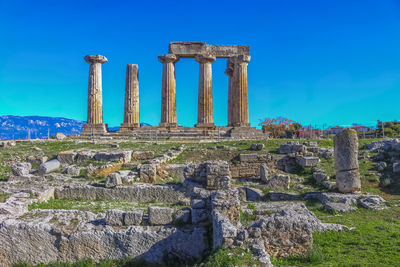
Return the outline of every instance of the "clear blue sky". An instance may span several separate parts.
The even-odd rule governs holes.
[[[86,121],[88,65],[83,59],[86,54],[102,54],[110,60],[103,65],[103,84],[104,120],[111,126],[118,126],[123,120],[124,89],[126,64],[139,64],[140,80],[140,120],[156,126],[160,119],[162,65],[157,60],[158,55],[167,53],[169,41],[204,41],[211,44],[239,44],[250,45],[251,61],[248,68],[250,122],[255,126],[260,118],[282,116],[307,124],[329,125],[359,123],[374,125],[377,120],[394,120],[400,118],[400,1],[379,0],[309,1],[299,0],[263,1],[85,1],[40,1],[0,0],[0,114],[58,116]],[[182,59],[176,64],[178,124],[189,126],[195,125],[197,117],[198,63],[193,59]],[[213,65],[214,119],[217,125],[226,125],[228,77],[224,74],[226,61],[219,58]]]

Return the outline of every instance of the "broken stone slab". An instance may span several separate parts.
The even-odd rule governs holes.
[[[231,244],[233,243],[233,239],[237,236],[237,227],[234,226],[228,218],[218,211],[217,210],[213,210],[211,216],[212,220],[213,236],[213,249],[215,250],[219,248],[224,245]]]
[[[73,164],[74,163],[77,156],[77,153],[73,151],[63,151],[65,152],[60,152],[57,156],[58,161],[62,164],[65,165]]]
[[[376,210],[382,210],[387,208],[386,203],[386,201],[381,197],[376,195],[374,196],[370,196],[363,198],[361,198],[357,201],[359,201],[360,205],[367,209]]]
[[[65,168],[64,173],[72,176],[79,176],[80,174],[80,172],[81,168],[75,165],[70,165]]]
[[[174,210],[173,208],[165,207],[148,207],[148,211],[149,221],[150,225],[165,225],[171,223],[173,219],[173,214]]]
[[[93,152],[89,151],[81,151],[77,153],[76,160],[77,163],[83,163],[89,160],[92,160],[93,159],[95,154]]]
[[[52,159],[54,160],[51,160],[41,164],[38,169],[38,173],[41,174],[47,174],[56,171],[60,168],[61,164],[60,163],[57,159]]]
[[[26,161],[32,164],[33,166],[33,164],[37,164],[39,165],[47,161],[48,159],[48,157],[46,156],[39,155],[37,156],[28,156],[26,157]]]
[[[315,167],[319,164],[320,160],[318,157],[307,156],[305,157],[301,157],[298,161],[299,165],[303,167],[304,168],[308,168]]]
[[[269,178],[270,171],[267,165],[267,164],[264,163],[260,165],[260,177],[261,181],[266,182],[270,179]]]
[[[154,183],[156,179],[157,173],[157,166],[154,164],[142,164],[140,168],[140,180],[141,182],[150,183]]]
[[[336,175],[336,185],[339,191],[343,193],[357,193],[361,191],[361,184],[359,170],[357,169],[353,169],[355,170],[341,171],[337,172]]]
[[[287,190],[289,189],[290,181],[290,176],[282,174],[278,174],[276,175],[267,181],[266,186],[268,188],[272,190]]]
[[[318,156],[322,158],[326,158],[333,157],[334,155],[334,150],[329,148],[319,148],[319,151]]]
[[[249,201],[258,201],[264,199],[265,195],[265,194],[261,189],[255,188],[245,188],[246,190],[246,200]]]
[[[174,178],[176,178],[179,182],[183,182],[185,179],[184,172],[187,165],[185,164],[169,164],[165,166],[164,169],[168,174]]]
[[[316,182],[320,184],[324,181],[329,180],[330,177],[325,174],[326,173],[319,171],[317,171],[313,173],[313,177],[316,181]]]
[[[209,219],[209,211],[206,209],[192,209],[191,215],[192,219],[192,224],[196,224],[200,223],[205,222]]]
[[[106,188],[113,188],[117,186],[122,185],[122,183],[121,176],[117,173],[112,173],[108,175],[107,178],[105,185]]]
[[[142,222],[144,212],[141,210],[136,210],[132,211],[126,211],[124,217],[124,225],[140,225]]]
[[[107,225],[114,226],[123,226],[124,224],[124,211],[120,210],[108,210],[105,217],[105,221]]]
[[[341,213],[350,211],[358,209],[357,208],[357,207],[350,205],[346,203],[330,202],[326,202],[328,203],[323,204],[325,208],[329,210],[333,210]]]
[[[97,152],[99,153],[95,154],[94,159],[98,161],[105,161],[109,162],[113,161],[122,162],[130,162],[132,157],[132,151],[118,151],[116,152]]]
[[[11,168],[13,175],[18,176],[28,176],[31,170],[32,165],[30,163],[26,162],[19,162],[21,163],[16,163],[11,166]]]
[[[274,192],[270,192],[269,194],[269,198],[273,201],[293,201],[302,200],[303,198],[303,196],[301,194],[297,193],[288,193]]]
[[[132,153],[132,159],[135,160],[144,160],[153,159],[154,157],[154,152],[152,151],[136,151]]]

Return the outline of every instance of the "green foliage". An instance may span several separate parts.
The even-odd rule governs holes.
[[[240,212],[240,221],[243,226],[249,226],[251,222],[252,222],[256,219],[256,215],[254,214],[249,214],[244,212],[243,213],[241,209]]]
[[[204,266],[209,267],[227,267],[246,266],[250,266],[254,265],[258,266],[262,266],[260,262],[251,260],[252,256],[251,251],[246,251],[238,247],[231,250],[225,247],[222,247],[212,255],[209,258],[204,264]]]

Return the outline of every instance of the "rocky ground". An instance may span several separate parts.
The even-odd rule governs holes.
[[[24,142],[2,142],[0,146],[0,263],[6,266],[22,263],[33,265],[43,263],[88,261],[127,264],[142,266],[152,264],[177,266],[182,265],[227,266],[241,265],[273,266],[333,266],[364,265],[395,266],[400,264],[400,207],[400,140],[360,140],[358,154],[361,189],[361,194],[341,194],[337,189],[335,177],[333,144],[331,140],[294,141],[288,140],[233,141],[219,142],[183,142],[153,141],[101,140],[91,141],[74,139]]]

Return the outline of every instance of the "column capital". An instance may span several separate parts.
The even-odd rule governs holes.
[[[195,56],[195,60],[200,63],[213,63],[216,59],[216,57],[211,55],[203,54],[199,54]]]
[[[248,63],[250,61],[251,57],[247,55],[240,55],[232,57],[229,59],[235,64]]]
[[[178,61],[179,59],[179,57],[174,54],[167,54],[163,55],[159,55],[158,57],[158,60],[162,63],[174,63]]]
[[[85,61],[90,64],[96,63],[100,63],[102,64],[108,61],[106,57],[101,55],[86,55],[84,58]]]

